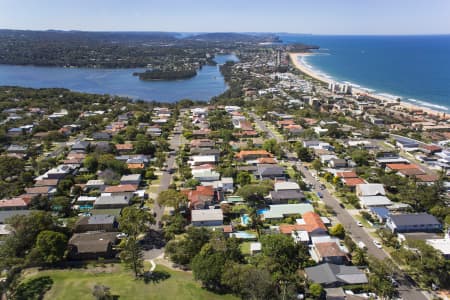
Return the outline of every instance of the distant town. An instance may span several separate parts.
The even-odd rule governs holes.
[[[154,37],[152,63],[161,71],[157,74],[135,74],[153,79],[180,79],[167,77],[187,77],[220,53],[235,54],[240,60],[221,65],[220,70],[228,86],[226,91],[206,102],[183,99],[174,103],[133,101],[125,97],[81,93],[64,89],[33,89],[22,87],[0,87],[0,138],[2,142],[0,161],[0,286],[4,299],[416,299],[446,299],[450,292],[450,117],[444,113],[406,105],[396,100],[386,101],[346,84],[322,81],[298,67],[297,54],[308,53],[317,46],[280,44],[274,36],[259,37],[219,34],[199,37],[176,43],[171,36]],[[141,60],[110,58],[96,63],[109,67],[139,66],[149,64],[140,36],[134,49]],[[17,63],[19,53],[5,49],[19,44],[9,31],[10,43],[0,46],[0,63]],[[59,57],[55,65],[70,65],[71,49],[61,46],[68,59]],[[90,66],[96,57],[84,58],[76,66]],[[180,68],[185,53],[190,53],[192,61]],[[103,43],[91,42],[89,52],[100,49]],[[170,49],[164,57],[159,46]],[[35,37],[27,37],[27,43],[35,43]],[[164,70],[167,61],[174,65]],[[159,45],[164,41],[176,46]]]

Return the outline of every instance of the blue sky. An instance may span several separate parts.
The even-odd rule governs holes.
[[[450,0],[285,0],[165,0],[159,1],[149,0],[0,0],[0,28],[41,30],[50,29],[98,31],[102,30],[121,31],[162,31],[197,32],[227,31],[242,32],[281,32],[327,34],[450,34]]]

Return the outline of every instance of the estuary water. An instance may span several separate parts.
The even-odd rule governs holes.
[[[0,86],[18,86],[36,88],[66,88],[75,91],[88,93],[107,94],[130,97],[134,99],[153,100],[164,102],[172,102],[187,98],[194,100],[208,100],[212,97],[220,94],[226,90],[227,86],[219,70],[219,66],[227,61],[235,61],[239,59],[234,55],[216,55],[215,61],[220,65],[214,66],[204,66],[195,77],[183,80],[165,81],[142,81],[136,76],[132,76],[133,72],[142,71],[146,69],[113,69],[79,68],[45,67],[32,66],[0,65]]]

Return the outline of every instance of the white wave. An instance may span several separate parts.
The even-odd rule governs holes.
[[[394,95],[387,93],[378,93],[378,95],[394,100],[398,100],[396,99],[401,98],[400,96]]]
[[[350,86],[357,88],[361,88],[361,86],[352,82],[348,81],[344,81],[343,83],[348,85],[352,85]]]
[[[413,102],[418,104],[422,106],[433,108],[441,110],[448,111],[449,109],[448,107],[441,105],[439,105],[428,102],[421,100],[410,98],[408,98],[407,101]]]

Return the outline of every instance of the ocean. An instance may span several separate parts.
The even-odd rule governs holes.
[[[357,87],[365,88],[376,93],[400,98],[404,101],[442,111],[450,111],[450,35],[420,36],[340,36],[279,34],[284,43],[301,43],[320,46],[319,50],[315,51],[316,55],[304,57],[304,62],[314,70],[327,76],[339,82],[351,83]]]
[[[84,68],[43,67],[33,66],[0,65],[0,86],[18,86],[36,88],[50,88],[54,87],[65,88],[75,91],[89,93],[108,94],[129,97],[133,99],[152,100],[164,102],[173,102],[187,98],[194,100],[208,100],[212,97],[221,94],[228,88],[218,66],[204,66],[195,77],[183,80],[163,81],[142,81],[136,76],[132,76],[133,72],[141,71],[145,69],[106,69]],[[238,61],[236,55],[218,55],[214,58],[218,64],[222,64],[229,60]]]

